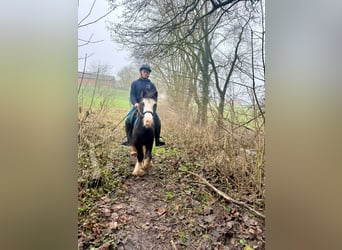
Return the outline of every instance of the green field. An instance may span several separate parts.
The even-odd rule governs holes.
[[[127,90],[108,88],[110,87],[98,87],[94,88],[94,86],[82,86],[78,94],[78,102],[79,106],[86,108],[90,107],[95,109],[99,109],[103,104],[107,108],[128,109],[130,108],[129,97],[129,91]]]
[[[102,105],[108,109],[120,109],[129,110],[130,106],[129,97],[129,90],[117,89],[106,87],[102,87],[86,86],[86,85],[81,87],[78,96],[78,105],[84,108],[100,109]],[[233,111],[231,106],[226,106],[224,109],[224,120],[227,121],[227,120],[236,127],[242,124],[247,127],[253,129],[258,123],[257,128],[262,122],[261,117],[257,118],[256,120],[252,120],[254,116],[254,111],[250,108],[239,105],[235,105]],[[214,122],[218,119],[213,117],[211,112],[209,110],[208,115],[208,122]]]

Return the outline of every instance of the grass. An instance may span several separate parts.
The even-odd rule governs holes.
[[[233,185],[230,187],[240,189],[247,175],[249,177],[248,181],[252,181],[253,185],[258,185],[258,193],[263,190],[263,174],[264,156],[262,135],[258,136],[261,138],[259,142],[252,138],[250,133],[245,133],[243,129],[234,131],[233,129],[252,118],[253,110],[250,108],[235,104],[233,113],[230,106],[226,106],[224,112],[229,118],[223,125],[228,130],[233,132],[235,137],[228,134],[224,137],[218,139],[211,133],[210,126],[214,119],[211,112],[208,112],[209,120],[209,126],[205,128],[184,125],[172,122],[177,119],[177,114],[169,114],[167,110],[161,105],[159,111],[165,115],[162,120],[162,135],[168,143],[169,147],[153,147],[152,154],[167,157],[175,157],[182,160],[179,166],[180,169],[195,171],[204,168],[218,172],[222,175],[228,176],[225,183],[229,182]],[[120,113],[121,111],[126,113],[130,107],[129,100],[129,90],[116,89],[105,87],[81,86],[79,94],[79,105],[85,109],[92,107],[92,109],[98,109],[104,105],[112,112]],[[247,128],[263,127],[260,118],[246,125]],[[257,154],[250,154],[242,153],[241,148],[253,149]],[[111,117],[111,121],[116,124],[121,118]],[[100,122],[100,116],[95,119]],[[230,118],[234,120],[231,124]],[[91,131],[95,131],[92,127]]]
[[[164,155],[165,157],[168,156],[172,156],[179,157],[181,153],[181,151],[177,148],[169,148],[157,147],[153,147],[152,152],[152,154],[160,155]]]
[[[97,86],[97,87],[85,85],[81,87],[78,96],[78,102],[79,106],[86,108],[90,108],[91,107],[95,109],[100,109],[103,104],[106,108],[115,109],[130,109],[129,96],[129,90],[117,89],[106,87]]]
[[[256,129],[254,128],[259,127],[262,122],[262,118],[260,117],[254,120],[255,114],[254,110],[250,107],[245,106],[237,104],[232,107],[227,105],[224,108],[223,116],[225,121],[230,121],[230,123],[235,125],[232,127],[237,127],[238,125],[245,124],[245,126],[251,129]],[[214,121],[217,119],[212,116],[210,110],[208,113],[208,121]]]
[[[123,109],[128,110],[131,105],[129,101],[129,90],[109,88],[110,87],[93,86],[83,85],[80,89],[78,96],[78,103],[80,107],[87,108],[99,109],[103,106],[110,109]],[[235,105],[233,112],[230,106],[225,106],[224,110],[224,114],[225,120],[229,120],[236,124],[243,124],[249,121],[254,115],[253,110],[247,107],[239,105]],[[256,122],[260,124],[261,122],[261,118],[246,124],[245,126],[253,129],[257,126]],[[215,120],[212,116],[210,111],[208,111],[208,120],[211,122]]]
[[[213,185],[224,192],[240,197],[244,200],[248,199],[256,206],[255,197],[264,189],[262,171],[256,178],[255,171],[263,168],[263,150],[258,159],[256,155],[243,155],[239,150],[243,144],[243,140],[252,140],[252,138],[240,136],[242,141],[230,139],[229,133],[219,140],[211,134],[210,126],[203,128],[185,124],[187,120],[179,122],[179,114],[170,114],[167,109],[160,106],[159,112],[164,116],[162,120],[163,124],[162,134],[167,142],[167,147],[153,147],[153,154],[158,164],[168,170],[168,177],[160,181],[167,183],[161,191],[161,199],[168,203],[168,216],[188,218],[192,213],[203,216],[212,198],[211,193],[189,177],[183,173],[178,173],[177,168],[192,171],[203,174]],[[101,228],[103,221],[97,219],[102,219],[101,209],[95,207],[103,197],[109,197],[113,203],[124,196],[125,189],[123,185],[127,179],[131,175],[128,166],[130,161],[124,148],[113,146],[121,135],[114,133],[112,142],[105,141],[94,150],[100,166],[101,174],[101,185],[92,185],[92,166],[87,147],[80,147],[83,153],[79,160],[79,236],[82,232],[91,235],[93,228]],[[85,108],[99,109],[104,105],[116,112],[116,116],[110,118],[111,123],[123,112],[128,110],[130,106],[128,102],[129,91],[109,88],[84,86],[79,93],[79,105]],[[175,238],[186,245],[196,237],[208,238],[205,230],[194,231],[195,219],[188,219],[189,224],[182,224],[182,229],[175,231]],[[111,125],[107,127],[93,126],[84,132],[90,133],[88,137],[94,144],[106,137]],[[90,241],[87,249],[97,249],[104,242],[110,242],[115,245],[115,234],[108,234]],[[105,124],[105,116],[98,117],[89,115],[89,120]],[[236,108],[236,118],[243,119],[243,114],[251,110]],[[238,243],[242,248],[250,250],[249,241],[242,238]],[[229,214],[231,209],[222,202],[222,208]],[[231,187],[227,185],[228,182],[239,183]],[[248,196],[241,192],[241,190],[248,190]],[[209,246],[213,242],[209,241],[202,241]],[[84,123],[83,126],[89,126],[93,123]],[[242,172],[243,166],[246,166],[246,171]],[[95,114],[98,110],[93,110]]]

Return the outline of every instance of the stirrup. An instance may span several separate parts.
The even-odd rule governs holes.
[[[127,141],[122,142],[121,145],[128,146],[131,144],[126,140]]]
[[[156,141],[155,144],[157,146],[161,146],[165,145],[165,142],[161,141]]]

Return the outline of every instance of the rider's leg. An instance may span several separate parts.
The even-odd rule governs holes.
[[[159,117],[157,113],[154,114],[155,131],[155,144],[156,146],[160,146],[165,145],[165,142],[161,141],[160,140],[161,124],[160,118]]]
[[[125,129],[127,140],[122,143],[122,145],[126,145],[126,146],[130,145],[131,141],[133,125],[132,124],[133,116],[135,109],[135,107],[132,107],[128,113],[125,122]]]

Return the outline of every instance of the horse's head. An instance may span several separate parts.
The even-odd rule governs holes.
[[[153,124],[153,116],[155,111],[156,113],[157,101],[157,92],[152,93],[148,93],[144,92],[141,99],[140,104],[140,112],[142,113],[143,117],[143,126],[146,127],[151,127]]]

